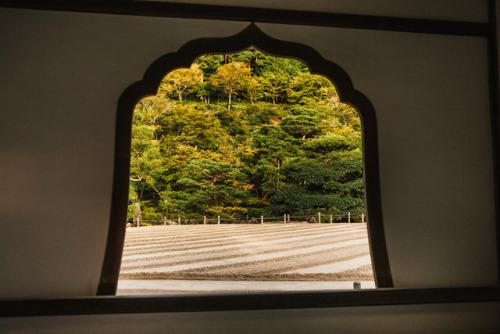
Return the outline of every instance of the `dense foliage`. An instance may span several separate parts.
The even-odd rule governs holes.
[[[343,214],[349,212],[360,215],[364,210],[362,171],[361,126],[357,113],[352,107],[340,103],[335,87],[324,77],[310,74],[304,64],[296,60],[271,57],[252,48],[237,54],[202,56],[188,69],[178,69],[167,75],[160,86],[157,95],[143,100],[136,106],[133,123],[130,183],[130,217],[137,202],[141,203],[143,219],[159,219],[164,215],[172,217],[199,217],[204,215],[230,217],[291,214],[296,215],[323,213]]]

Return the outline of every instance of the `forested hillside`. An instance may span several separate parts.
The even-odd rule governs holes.
[[[348,105],[340,104],[335,88],[326,78],[310,74],[304,64],[296,60],[271,57],[252,48],[237,54],[202,56],[188,69],[179,69],[168,74],[162,82],[156,96],[144,99],[136,106],[133,123],[129,203],[129,218],[134,214],[136,203],[140,203],[143,220],[161,219],[163,215],[170,217],[199,217],[203,216],[240,217],[278,216],[287,213],[297,215],[321,213],[343,214],[349,212],[356,214],[364,212],[362,169],[361,127],[357,112]]]

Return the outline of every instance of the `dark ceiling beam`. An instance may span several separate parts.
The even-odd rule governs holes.
[[[276,9],[247,7],[193,4],[165,2],[123,0],[119,1],[47,0],[0,0],[0,7],[58,11],[141,16],[179,18],[205,19],[252,22],[298,25],[358,29],[437,34],[468,36],[488,36],[488,23],[452,21],[402,18],[364,15],[344,14],[310,11],[303,11]]]

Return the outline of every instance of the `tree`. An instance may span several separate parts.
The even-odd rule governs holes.
[[[269,125],[264,125],[254,134],[253,141],[254,146],[259,149],[258,154],[262,157],[264,156],[273,158],[276,162],[276,166],[280,169],[282,161],[285,157],[290,156],[294,153],[297,153],[297,147],[294,138],[284,131],[279,126]]]
[[[248,191],[252,187],[246,183],[246,175],[235,168],[228,164],[204,159],[191,161],[184,170],[184,177],[177,181],[176,185],[179,189],[191,194],[195,194],[197,198],[204,198],[205,204],[208,208],[209,202],[213,202],[214,207],[224,206],[224,201],[227,204],[233,204],[238,203],[238,199],[244,198],[248,196]]]
[[[277,58],[264,54],[255,49],[231,56],[232,63],[224,64],[224,55],[202,56],[194,62],[199,66],[172,71],[162,83],[157,96],[146,98],[137,105],[133,118],[129,199],[135,203],[140,203],[144,219],[151,219],[171,213],[182,217],[208,214],[229,217],[264,214],[265,210],[273,214],[321,211],[327,213],[362,212],[363,198],[361,139],[361,124],[356,110],[346,104],[340,104],[334,87],[326,78],[308,73],[305,65],[298,60]],[[226,95],[229,99],[227,106],[212,97]],[[231,104],[237,94],[241,103]],[[195,93],[199,100],[191,98]]]
[[[361,124],[358,112],[352,107],[348,105],[344,104],[342,104],[334,108],[336,115],[338,115],[339,120],[342,122],[344,127],[351,127],[357,131],[361,131]]]
[[[271,200],[271,204],[268,208],[269,213],[274,214],[292,213],[301,215],[315,213],[319,211],[326,213],[345,214],[349,212],[360,215],[364,209],[364,199],[361,158],[361,152],[357,150],[351,152],[335,152],[330,161],[320,161],[312,159],[298,160],[293,161],[283,167],[281,172],[284,177],[285,185],[281,187]]]
[[[333,133],[326,136],[322,136],[316,139],[310,140],[305,142],[301,147],[301,149],[315,156],[323,156],[331,152],[338,151],[350,151],[357,148],[361,148],[362,143],[360,136],[355,134],[346,136],[335,133]]]
[[[257,163],[258,168],[254,169],[255,172],[260,173],[264,173],[266,182],[265,180],[262,186],[267,188],[267,193],[273,192],[274,184],[278,190],[280,186],[280,169],[285,158],[293,157],[298,152],[297,147],[295,144],[295,139],[284,131],[278,126],[263,125],[254,135],[253,140],[254,145],[258,150],[256,151]]]
[[[174,103],[163,95],[157,95],[155,96],[151,96],[143,99],[136,107],[134,115],[134,123],[141,124],[151,126],[155,132],[154,137],[157,141],[159,133],[161,129],[160,123],[166,116],[171,114],[175,107]]]
[[[317,101],[321,101],[325,93],[325,88],[331,88],[333,85],[324,76],[314,75],[308,72],[300,73],[291,80],[288,90],[288,97],[290,101],[296,104],[303,103],[311,99]]]
[[[264,94],[272,100],[273,104],[277,102],[279,97],[283,98],[285,93],[287,89],[287,85],[288,81],[286,76],[278,73],[270,72],[264,72],[262,75],[262,82],[264,89],[265,93]]]
[[[295,59],[276,57],[268,55],[258,52],[255,56],[255,62],[254,71],[255,75],[261,76],[266,72],[270,73],[274,73],[285,77],[288,81],[302,72],[307,72],[307,67],[304,63],[300,61]]]
[[[258,79],[254,78],[252,78],[246,81],[245,90],[244,96],[248,98],[252,105],[253,104],[259,99],[262,98],[264,94],[263,91],[263,86]]]
[[[186,96],[190,93],[194,92],[196,85],[203,81],[203,72],[199,69],[199,65],[193,63],[189,69],[178,69],[168,74],[162,82],[160,89],[168,93],[176,92],[180,101],[182,102],[184,96]]]
[[[149,202],[154,199],[154,206],[161,205],[158,201],[162,201],[164,188],[163,176],[169,165],[163,159],[162,149],[158,137],[158,131],[160,127],[157,123],[156,115],[160,114],[162,111],[157,109],[149,110],[151,106],[150,101],[143,101],[143,103],[139,104],[134,114],[134,124],[132,131],[130,178],[130,182],[129,199],[137,203],[145,200]],[[144,219],[151,219],[151,213],[148,207],[144,206]]]
[[[226,64],[218,68],[217,71],[211,78],[212,83],[216,86],[223,88],[228,95],[228,110],[232,109],[231,108],[231,104],[232,94],[237,95],[240,91],[244,90],[245,86],[251,75],[250,70],[245,64],[237,62],[231,62],[233,63]]]
[[[172,114],[170,130],[174,136],[174,133],[184,145],[189,145],[204,150],[215,150],[220,146],[222,137],[221,138],[220,121],[212,113],[201,108],[199,109],[195,109],[193,104],[183,105],[178,104]]]
[[[302,115],[293,115],[285,117],[282,121],[281,126],[285,132],[295,137],[305,139],[309,137],[313,137],[321,132],[321,128],[319,125],[319,120],[316,116]]]
[[[208,80],[211,76],[211,75],[215,74],[218,68],[223,64],[224,64],[224,57],[221,55],[202,55],[195,60],[195,64],[199,65],[199,69],[203,72],[205,80],[208,81]]]

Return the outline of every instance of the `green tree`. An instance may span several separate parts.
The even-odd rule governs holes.
[[[354,149],[361,148],[362,143],[361,140],[361,136],[357,135],[342,135],[335,133],[333,133],[325,136],[321,136],[317,139],[306,141],[301,147],[301,149],[316,157],[324,156],[331,152],[338,151],[350,151]]]
[[[277,104],[279,97],[284,98],[287,90],[288,84],[288,80],[286,76],[282,74],[270,72],[264,72],[262,75],[262,84],[264,88],[264,95],[272,100],[273,104]]]
[[[242,63],[236,62],[226,64],[218,68],[216,73],[211,77],[211,81],[213,85],[217,86],[222,88],[228,96],[228,110],[231,110],[231,105],[232,95],[236,95],[240,92],[243,91],[250,77],[250,69]]]
[[[317,135],[321,132],[321,128],[319,124],[319,120],[316,116],[302,115],[292,115],[286,117],[282,120],[281,127],[286,132],[291,135],[295,137],[304,139],[312,137]]]
[[[285,76],[288,81],[302,72],[307,72],[307,66],[299,60],[287,58],[276,57],[268,55],[259,52],[256,55],[255,66],[254,71],[256,75],[262,76],[265,72],[278,74],[279,75]]]
[[[167,186],[164,182],[164,176],[170,165],[164,158],[162,150],[161,142],[158,138],[161,127],[158,120],[167,112],[170,112],[170,108],[164,108],[165,104],[160,102],[161,99],[153,97],[143,100],[136,108],[134,115],[134,124],[132,131],[130,178],[130,182],[129,199],[137,203],[142,202],[143,204],[147,203],[155,207],[159,206],[163,206],[164,197],[163,192]],[[143,205],[144,219],[148,219],[155,216],[155,210],[147,205]]]
[[[305,103],[309,101],[319,101],[323,99],[325,95],[325,89],[333,88],[333,85],[327,79],[322,76],[312,74],[308,72],[301,72],[291,80],[290,84],[288,88],[288,98],[291,102],[296,104]]]
[[[278,126],[270,125],[264,125],[254,134],[253,141],[254,146],[258,149],[257,154],[261,157],[272,158],[275,162],[276,166],[280,169],[283,159],[297,153],[296,140],[282,129]]]
[[[215,74],[217,70],[220,66],[224,64],[224,57],[221,55],[202,55],[195,60],[195,64],[197,64],[204,75],[204,77],[207,81],[211,76],[211,75]]]
[[[156,96],[144,99],[137,105],[133,118],[129,198],[135,203],[140,203],[143,219],[150,219],[171,213],[183,217],[207,214],[230,217],[267,214],[328,212],[333,213],[361,213],[363,208],[362,156],[361,151],[361,123],[355,109],[340,102],[335,88],[326,78],[310,74],[300,61],[269,56],[255,49],[225,57],[220,55],[199,57],[192,68],[173,71],[163,81]],[[218,101],[217,96],[228,96],[228,104]],[[225,59],[233,61],[225,64]],[[233,102],[238,95],[238,103]]]
[[[249,100],[251,104],[253,104],[258,100],[264,96],[263,87],[259,80],[255,78],[250,78],[252,79],[247,80],[245,85],[244,96]]]
[[[177,181],[176,186],[180,189],[191,194],[195,194],[198,199],[204,198],[204,203],[207,208],[212,201],[214,207],[224,206],[224,204],[232,204],[239,203],[240,200],[248,196],[248,190],[252,188],[247,182],[246,175],[228,164],[204,159],[189,162],[184,171],[184,177]]]
[[[281,180],[280,169],[285,159],[293,157],[297,154],[298,150],[295,139],[284,131],[278,126],[263,125],[254,135],[253,143],[257,150],[255,155],[257,163],[257,167],[253,169],[254,175],[261,173],[263,176],[255,178],[260,181],[259,185],[265,193],[273,194],[275,189],[279,189]]]
[[[189,69],[178,69],[168,74],[162,82],[159,90],[164,91],[169,94],[175,92],[182,103],[183,98],[194,91],[197,85],[203,81],[203,72],[199,69],[199,65],[193,63]]]
[[[210,112],[202,108],[196,109],[192,103],[187,105],[177,105],[172,114],[171,122],[169,128],[172,133],[185,145],[193,146],[203,150],[216,150],[222,143],[220,120]]]
[[[336,152],[328,162],[309,159],[303,160],[296,160],[283,167],[282,171],[286,184],[280,188],[271,201],[268,211],[272,214],[292,213],[297,214],[313,214],[319,211],[326,213],[345,214],[349,212],[356,214],[362,213],[364,209],[364,203],[361,155],[359,150],[348,152]]]

